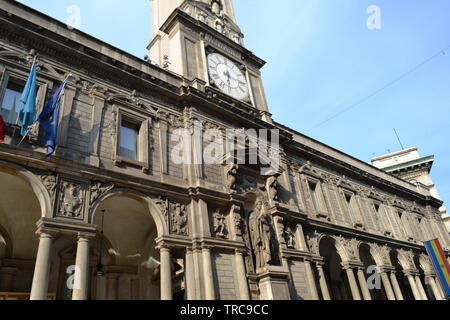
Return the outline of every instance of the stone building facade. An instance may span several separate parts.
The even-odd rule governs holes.
[[[324,299],[444,299],[443,295],[425,251],[422,241],[439,238],[449,256],[450,240],[440,218],[441,201],[432,197],[428,189],[410,184],[273,121],[266,102],[260,70],[264,62],[243,46],[243,37],[235,19],[231,0],[182,1],[178,0],[153,0],[153,39],[149,46],[151,63],[135,57],[14,1],[0,0],[0,101],[7,126],[5,140],[0,145],[0,295],[11,298],[100,300],[133,299]],[[181,128],[193,136],[207,129],[237,129],[278,130],[280,165],[277,171],[261,170],[268,163],[238,164],[236,153],[226,153],[227,162],[207,165],[201,158],[208,141],[194,139],[189,149],[194,163],[174,161],[173,154],[180,142],[176,133]],[[35,56],[37,60],[37,113],[63,80],[71,73],[62,99],[56,154],[46,159],[42,129],[34,129],[23,144],[14,121],[17,97],[24,85]],[[368,290],[368,270],[371,266],[378,266],[381,284],[378,289]],[[219,62],[229,67],[225,71],[212,68]],[[234,81],[233,74],[245,79],[226,89]],[[247,140],[243,148],[246,155],[250,148]]]

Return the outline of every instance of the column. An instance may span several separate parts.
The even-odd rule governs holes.
[[[173,300],[172,283],[172,275],[171,256],[170,249],[166,247],[162,247],[160,250],[160,257],[161,263],[160,268],[161,268],[160,272],[161,300]]]
[[[206,300],[215,300],[215,292],[212,266],[210,249],[206,247],[205,246],[202,250],[203,264],[204,269],[203,278],[204,276],[205,292]]]
[[[439,291],[436,283],[433,277],[432,276],[428,276],[427,278],[436,300],[444,300],[441,295]]]
[[[76,263],[74,289],[73,288],[72,300],[88,300],[89,272],[89,240],[88,236],[84,235],[79,235],[78,240],[76,258]]]
[[[241,300],[246,300],[246,301],[250,300],[250,295],[248,285],[247,277],[243,253],[241,250],[236,250],[235,253],[236,267],[237,279],[239,287],[240,297]]]
[[[30,300],[47,300],[48,287],[50,268],[51,251],[52,245],[53,236],[49,234],[44,232],[40,232],[40,238],[35,267],[32,284],[32,288],[31,293]]]
[[[353,300],[362,300],[361,297],[357,283],[354,275],[353,270],[350,266],[348,266],[344,267],[345,272],[346,271],[349,282],[350,285],[353,298]]]
[[[364,300],[372,300],[370,292],[367,285],[367,281],[366,279],[363,271],[363,267],[358,267],[358,269],[357,273],[361,289]]]
[[[196,300],[195,276],[195,272],[193,262],[193,253],[191,249],[187,247],[186,251],[185,270],[186,285],[187,299],[188,300]]]
[[[388,300],[395,300],[395,296],[393,290],[386,272],[381,270],[381,276],[383,284]]]
[[[419,276],[417,274],[415,277],[415,282],[416,280],[417,287],[422,298],[422,300],[428,300],[428,298],[422,284]]]
[[[311,299],[314,300],[319,300],[319,297],[314,276],[311,265],[310,261],[305,260],[304,263],[306,272],[306,276],[309,286],[311,294]]]
[[[320,287],[321,289],[323,300],[331,300],[331,298],[327,284],[325,275],[322,264],[318,263],[316,265],[318,270]]]
[[[397,300],[404,300],[403,294],[402,293],[398,282],[397,279],[395,272],[391,272],[390,275],[391,282],[394,290],[395,294]]]
[[[413,277],[412,274],[408,273],[404,274],[406,275],[412,291],[413,295],[416,301],[417,300],[421,300],[421,296],[419,292]]]
[[[117,300],[118,298],[118,279],[121,275],[118,273],[107,273],[106,276],[107,279],[106,284],[106,299],[109,300]]]

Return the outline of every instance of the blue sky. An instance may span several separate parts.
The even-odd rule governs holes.
[[[450,184],[449,180],[450,160],[450,50],[424,63],[441,50],[450,46],[450,0],[282,0],[278,1],[260,0],[234,0],[237,20],[245,36],[246,47],[267,62],[262,72],[270,110],[275,120],[311,137],[367,162],[373,157],[401,149],[392,128],[396,128],[405,147],[417,146],[422,156],[435,155],[432,177],[443,200],[450,199]],[[22,0],[21,2],[62,21],[68,21],[67,7],[77,4],[81,9],[81,30],[141,58],[146,54],[146,47],[151,39],[151,12],[149,0],[120,1],[116,0],[68,0],[50,1]],[[381,30],[369,30],[365,24],[370,15],[365,10],[371,5],[377,5],[381,11]],[[357,106],[318,127],[315,126],[361,101]],[[394,84],[380,91],[386,85],[399,78]]]

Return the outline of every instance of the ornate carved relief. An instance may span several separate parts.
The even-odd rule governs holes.
[[[186,205],[181,204],[172,202],[168,199],[160,197],[155,200],[155,204],[159,207],[163,215],[169,231],[172,234],[187,236],[188,234],[188,226],[187,209]]]
[[[371,243],[370,245],[369,243],[370,251],[370,252],[378,266],[392,266],[391,260],[390,257],[391,248],[389,246],[385,245],[380,245],[375,243]]]
[[[49,173],[48,175],[41,175],[39,176],[43,183],[45,187],[48,191],[52,199],[54,196],[56,191],[57,181],[57,176]]]
[[[398,249],[398,259],[400,264],[403,268],[405,270],[416,270],[416,267],[414,261],[414,253],[411,251],[413,250]]]
[[[432,265],[428,256],[424,254],[420,254],[419,259],[419,263],[421,268],[424,272],[426,275],[430,275],[434,274],[434,270],[433,265]]]
[[[89,204],[91,205],[102,196],[114,188],[114,184],[112,183],[105,183],[97,181],[92,183],[91,188],[90,196],[90,200]]]
[[[334,236],[333,238],[335,239],[336,243],[336,247],[337,251],[341,258],[343,262],[354,261],[360,261],[359,251],[358,248],[360,241],[359,241],[355,238],[348,239],[343,237],[341,235],[339,236]]]
[[[170,208],[171,220],[170,218],[171,225],[171,229],[170,227],[171,233],[172,233],[180,235],[186,235],[188,234],[187,225],[187,215],[186,206],[178,203],[170,203],[169,208]]]
[[[316,231],[312,232],[311,232],[306,235],[306,239],[308,244],[309,249],[312,254],[317,256],[320,255],[319,247],[320,243],[320,239],[322,235]]]
[[[57,214],[57,216],[61,216],[61,217],[78,219],[82,220],[84,217],[84,211],[85,187],[82,185],[72,181],[62,181],[60,187],[58,203],[59,203]]]

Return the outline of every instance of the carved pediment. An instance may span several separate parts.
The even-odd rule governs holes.
[[[310,161],[307,161],[304,165],[300,167],[299,172],[301,174],[303,174],[311,176],[321,180],[323,180],[323,178],[320,171],[315,168],[312,166]]]
[[[122,105],[131,107],[144,109],[151,112],[151,113],[156,115],[158,111],[158,109],[147,103],[144,99],[140,98],[136,92],[136,90],[133,90],[129,95],[120,93],[116,94],[111,94],[107,96],[107,101],[111,103],[112,102],[114,102]]]

